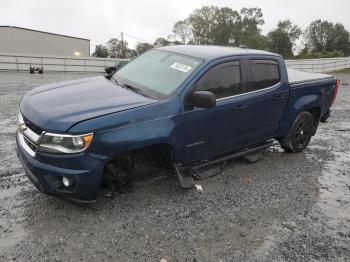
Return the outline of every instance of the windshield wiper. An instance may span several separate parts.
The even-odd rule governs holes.
[[[113,77],[112,77],[114,73],[113,74],[109,74],[105,76],[107,79],[112,81],[118,85],[121,85],[117,79]]]
[[[148,97],[142,90],[136,87],[124,82],[125,83],[120,83],[116,78],[112,77],[109,79],[111,79],[118,85],[123,87],[127,89],[129,89],[146,97]]]
[[[144,96],[146,96],[142,90],[129,84],[125,83],[123,85],[124,87],[140,94]]]

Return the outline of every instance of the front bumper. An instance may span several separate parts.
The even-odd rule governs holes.
[[[105,158],[85,152],[79,154],[69,155],[62,155],[46,154],[37,152],[35,156],[29,154],[21,143],[21,136],[17,133],[16,139],[17,143],[17,155],[21,162],[30,181],[35,185],[37,189],[45,193],[71,199],[81,202],[88,202],[95,201],[100,188],[101,178],[103,172],[103,168],[105,164]],[[74,180],[74,184],[69,187],[64,187],[62,183],[62,177],[64,176]]]

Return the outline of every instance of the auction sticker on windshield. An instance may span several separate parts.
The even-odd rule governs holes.
[[[192,67],[187,65],[176,62],[174,63],[170,66],[172,68],[186,73],[187,72],[190,70],[191,70]]]

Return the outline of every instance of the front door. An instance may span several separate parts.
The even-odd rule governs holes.
[[[239,108],[235,108],[235,105],[231,99],[243,92],[243,87],[241,62],[238,60],[221,63],[208,70],[196,83],[191,89],[188,94],[195,91],[209,91],[215,94],[217,101],[217,105],[213,108],[206,109],[204,108],[197,108],[185,107],[184,113],[178,116],[178,126],[177,135],[179,143],[180,158],[182,163],[186,163],[191,161],[205,158],[222,152],[227,146],[232,147],[233,144],[240,147],[241,143],[239,137],[242,135],[241,130],[242,119],[244,119],[244,110],[238,114]]]

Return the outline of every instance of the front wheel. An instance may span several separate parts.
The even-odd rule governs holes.
[[[308,145],[314,132],[314,120],[312,115],[308,112],[304,111],[305,112],[300,113],[296,119],[292,127],[288,133],[286,137],[283,138],[279,141],[282,148],[286,150],[287,152],[291,152],[295,153],[300,152],[305,149]]]

